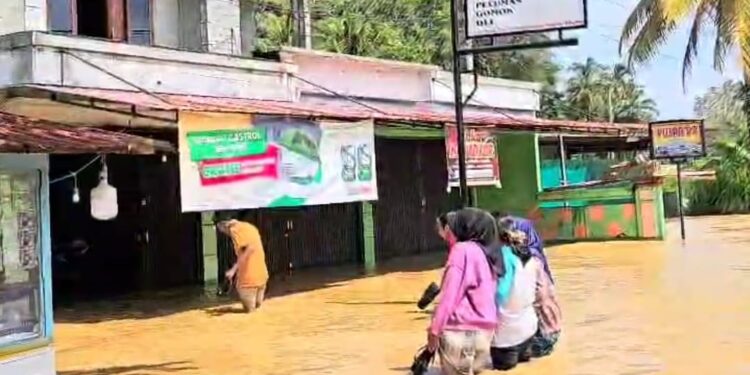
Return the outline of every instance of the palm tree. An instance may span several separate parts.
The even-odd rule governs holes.
[[[699,163],[699,167],[716,170],[716,181],[698,183],[692,187],[690,192],[691,196],[690,201],[701,211],[728,213],[744,213],[750,211],[750,131],[747,127],[747,115],[741,110],[742,104],[738,99],[736,93],[740,88],[740,84],[729,81],[719,88],[713,88],[702,97],[696,100],[696,112],[705,117],[709,126],[721,131],[711,145],[709,157]]]
[[[707,26],[715,30],[713,45],[713,61],[715,69],[721,71],[724,67],[726,58],[735,47],[739,49],[746,78],[750,72],[750,2],[746,0],[640,0],[624,25],[620,41],[621,53],[626,46],[629,65],[644,63],[654,58],[670,34],[676,30],[682,22],[691,22],[690,30],[683,59],[683,82],[688,74],[697,55],[700,38]]]
[[[620,64],[616,64],[609,72],[606,72],[603,79],[606,90],[607,102],[606,106],[607,117],[610,122],[635,122],[639,121],[650,120],[658,113],[655,101],[648,97],[643,87],[636,82],[633,72],[624,65]]]
[[[568,81],[566,99],[570,106],[581,112],[583,116],[572,114],[577,117],[587,120],[591,120],[596,118],[600,107],[602,98],[599,94],[602,92],[602,76],[606,68],[602,65],[598,63],[592,58],[588,58],[585,63],[574,63],[569,70],[574,74]]]
[[[572,74],[567,83],[564,97],[562,101],[567,107],[567,117],[573,119],[579,119],[616,122],[632,122],[647,121],[653,118],[657,112],[655,102],[648,97],[642,86],[637,83],[633,74],[626,66],[619,64],[609,67],[600,64],[590,57],[586,62],[573,64],[569,69]],[[548,100],[546,109],[548,116],[554,105],[560,106],[548,92],[544,99]]]

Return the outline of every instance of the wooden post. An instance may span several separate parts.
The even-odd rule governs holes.
[[[107,16],[108,38],[114,41],[122,41],[126,40],[125,3],[123,0],[107,0]]]

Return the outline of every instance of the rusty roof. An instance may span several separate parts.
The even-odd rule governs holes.
[[[83,97],[88,99],[118,103],[159,110],[173,110],[240,113],[295,116],[340,119],[371,119],[383,122],[435,124],[441,125],[455,122],[454,110],[429,102],[419,102],[407,104],[397,104],[382,103],[365,105],[342,99],[314,98],[299,102],[279,101],[237,98],[194,96],[196,95],[155,94],[132,91],[45,85],[30,85],[24,87],[59,94]],[[621,136],[635,135],[647,136],[648,124],[613,124],[601,122],[589,122],[562,120],[550,120],[510,115],[501,111],[482,111],[466,108],[464,116],[465,125],[480,127],[492,127],[502,130],[510,130],[559,133],[602,134]]]
[[[37,153],[60,154],[100,153],[119,154],[152,154],[157,152],[174,153],[175,149],[170,143],[122,133],[91,128],[71,126],[17,115],[4,112],[0,112],[0,152],[9,153]]]

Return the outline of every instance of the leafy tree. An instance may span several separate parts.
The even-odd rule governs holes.
[[[657,114],[656,103],[648,97],[642,86],[637,83],[632,73],[624,65],[605,66],[590,58],[584,62],[571,65],[568,70],[572,74],[561,91],[553,90],[545,90],[542,94],[542,115],[549,118],[565,118],[577,120],[618,122],[638,122],[649,121]]]
[[[568,69],[573,75],[567,82],[567,87],[565,91],[566,101],[570,107],[569,116],[576,119],[593,120],[601,117],[599,113],[604,104],[605,81],[604,76],[606,67],[598,63],[592,58],[588,58],[584,63],[575,63]]]
[[[340,53],[437,65],[449,70],[452,64],[451,51],[450,2],[443,0],[314,0],[312,4],[313,32],[313,48]],[[559,68],[553,61],[549,51],[536,50],[497,53],[480,56],[475,59],[476,70],[481,74],[489,76],[540,82],[553,83]],[[266,0],[259,13],[259,48],[265,51],[274,50],[291,43],[292,17],[286,0]],[[512,41],[529,40],[523,37],[514,37]]]
[[[683,59],[683,80],[688,74],[697,55],[701,37],[705,35],[706,28],[714,30],[713,43],[713,57],[714,67],[721,71],[734,46],[739,50],[746,75],[750,70],[750,4],[745,0],[640,0],[628,18],[623,28],[620,44],[621,50],[626,49],[630,65],[643,63],[653,59],[671,34],[683,23],[690,23],[690,29]]]
[[[747,116],[742,108],[743,104],[737,94],[743,90],[743,84],[736,81],[727,81],[722,86],[712,88],[704,95],[696,99],[696,113],[705,118],[707,129],[716,131],[708,157],[699,163],[700,168],[716,170],[716,181],[695,183],[689,193],[692,211],[698,213],[744,213],[750,211],[750,132],[747,127]]]
[[[744,112],[750,115],[750,3],[746,0],[640,0],[628,18],[623,28],[620,43],[620,50],[627,49],[629,66],[646,62],[653,59],[671,34],[675,32],[681,24],[688,23],[690,27],[684,54],[682,71],[684,85],[693,63],[698,54],[701,38],[706,36],[706,28],[713,32],[713,66],[718,71],[722,71],[727,57],[738,50],[744,72],[744,85],[737,99],[742,102]],[[750,123],[745,125],[750,127]]]

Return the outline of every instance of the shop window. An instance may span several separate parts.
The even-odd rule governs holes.
[[[40,184],[40,172],[27,172],[11,173],[0,171],[0,346],[24,341],[40,337],[42,333],[42,288],[40,266],[41,247],[40,242],[39,192]]]
[[[151,33],[151,0],[127,0],[127,9],[128,41],[133,44],[146,45],[150,45],[152,36]]]
[[[151,14],[152,8],[151,0],[47,0],[50,32],[71,35],[79,35],[109,39],[117,41],[126,41],[133,44],[150,45],[152,40]]]
[[[51,32],[70,35],[75,34],[76,30],[75,26],[76,22],[75,17],[75,12],[73,12],[75,0],[48,0],[48,7],[49,27]]]

